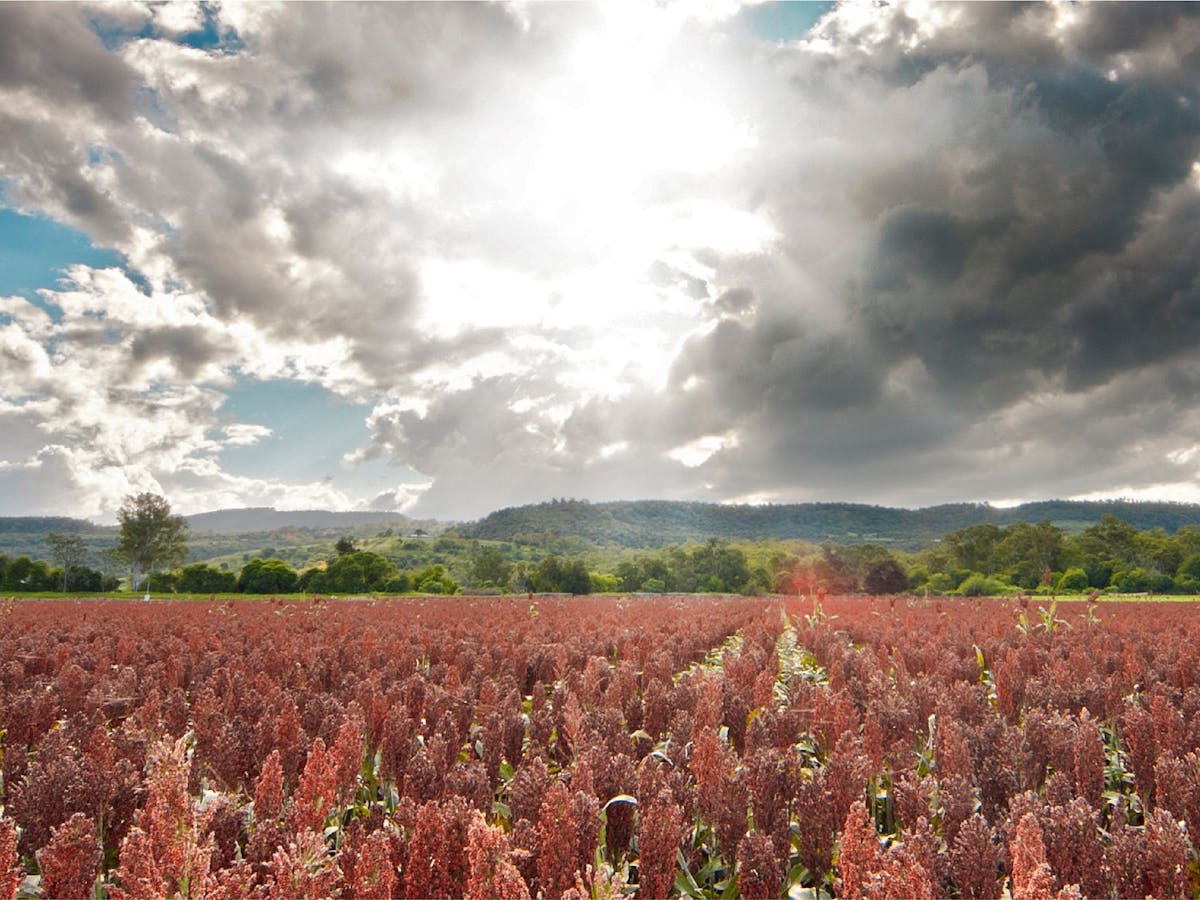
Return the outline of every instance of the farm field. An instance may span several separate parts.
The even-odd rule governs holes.
[[[794,597],[591,597],[462,597],[348,601],[6,601],[0,608],[0,727],[3,731],[0,896],[522,897],[526,896],[907,897],[1198,896],[1200,815],[1200,608],[1193,604],[833,597],[819,605]]]

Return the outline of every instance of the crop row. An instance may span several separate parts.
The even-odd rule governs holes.
[[[485,598],[289,603],[9,602],[0,612],[0,716],[4,812],[0,822],[0,897],[19,891],[46,896],[358,896],[779,896],[791,889],[845,896],[1071,896],[1194,896],[1200,805],[1200,689],[1197,672],[1197,614],[1191,605],[1073,604],[1032,608],[1009,602],[833,599],[818,607],[793,598],[586,598],[524,600]]]

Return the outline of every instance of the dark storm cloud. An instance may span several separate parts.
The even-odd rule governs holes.
[[[167,360],[182,380],[194,381],[207,365],[222,355],[222,348],[206,328],[182,326],[139,331],[132,339],[129,355],[135,369],[157,360]]]
[[[45,94],[67,103],[85,106],[115,121],[131,111],[135,82],[128,67],[106,49],[88,20],[78,14],[78,8],[71,4],[0,3],[0,87],[24,87],[36,84]]]
[[[841,166],[854,207],[839,216],[836,196],[821,209],[829,232],[850,250],[835,264],[812,252],[811,207],[796,190],[812,190],[813,156],[797,156],[791,189],[786,153],[779,153],[768,197],[781,233],[778,251],[805,268],[823,267],[818,298],[809,303],[777,279],[780,265],[719,264],[717,281],[737,278],[727,296],[764,299],[751,321],[724,322],[686,345],[673,370],[669,444],[690,435],[736,430],[739,444],[714,455],[699,471],[731,493],[870,498],[884,495],[922,502],[966,496],[1030,496],[1132,486],[1178,477],[1160,459],[1191,440],[1178,424],[1196,419],[1196,395],[1160,389],[1164,380],[1187,383],[1181,369],[1200,340],[1200,192],[1194,167],[1200,156],[1200,35],[1193,6],[1152,4],[1143,19],[1132,4],[1076,6],[1072,25],[1056,30],[1051,6],[969,4],[937,7],[954,21],[922,39],[921,24],[900,9],[860,47],[850,26],[826,26],[838,39],[834,60],[790,58],[790,85],[807,104],[870,105],[867,92],[878,91],[881,116],[857,137],[879,152],[850,154]],[[1131,435],[1159,447],[1136,474],[1119,448]],[[911,105],[926,110],[909,118],[924,140],[894,129]],[[1084,433],[1091,451],[1061,449]],[[1047,410],[1032,430],[1028,404]],[[1136,409],[1150,394],[1164,398],[1154,409]]]
[[[1192,85],[1146,87],[1135,83],[1110,92],[1089,123],[1074,122],[1061,132],[1043,117],[1038,157],[1022,154],[1022,140],[998,148],[954,146],[943,164],[952,169],[959,153],[988,158],[982,173],[989,190],[974,203],[962,204],[952,199],[939,209],[914,189],[911,204],[897,204],[881,213],[874,224],[867,276],[856,299],[864,324],[895,353],[914,352],[938,374],[949,363],[948,376],[956,382],[965,374],[939,347],[984,356],[979,378],[1008,367],[1060,374],[1075,386],[1110,376],[1124,364],[1140,367],[1151,352],[1157,358],[1184,350],[1197,336],[1194,255],[1159,252],[1161,245],[1189,241],[1188,221],[1194,216],[1195,192],[1187,183],[1200,150],[1200,119]],[[1113,339],[1118,335],[1131,352],[1113,354]],[[896,172],[891,189],[902,196],[902,173]],[[1184,193],[1179,199],[1167,196],[1176,187]]]

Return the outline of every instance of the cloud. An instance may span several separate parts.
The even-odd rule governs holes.
[[[1178,380],[1197,336],[1196,187],[1191,171],[1200,151],[1195,84],[1178,58],[1200,46],[1190,10],[1114,43],[1096,35],[1117,28],[1097,6],[1079,9],[1062,37],[1049,7],[942,6],[838,9],[819,28],[821,46],[793,45],[775,57],[790,77],[762,102],[790,110],[761,141],[776,148],[771,164],[746,178],[763,195],[780,238],[771,257],[712,264],[729,297],[755,298],[755,311],[690,339],[674,363],[671,391],[658,398],[668,446],[732,428],[740,441],[696,469],[729,492],[784,499],[847,499],[916,503],[955,499],[1083,493],[1098,483],[1115,492],[1163,482],[1164,455],[1127,449],[1181,441],[1196,410],[1187,393],[1172,389],[1169,407],[1142,408],[1157,386]],[[1035,398],[1039,408],[1067,411],[1033,425],[1024,411]],[[819,122],[824,153],[797,132]]]
[[[1200,19],[1189,6],[933,4],[839,4],[806,35],[785,43],[759,41],[732,7],[697,16],[678,6],[585,5],[21,6],[0,7],[0,175],[10,202],[71,224],[124,256],[126,270],[75,267],[39,307],[14,297],[0,301],[0,416],[14,424],[0,451],[6,473],[54,474],[99,515],[135,485],[176,491],[196,508],[288,502],[287,494],[342,507],[399,504],[418,514],[469,516],[549,496],[819,499],[906,503],[1186,488],[1196,477],[1177,452],[1191,446],[1198,412],[1191,359],[1200,331],[1197,161],[1200,157]],[[226,396],[240,379],[299,379],[372,407],[369,441],[346,449],[347,466],[386,462],[421,476],[361,492],[347,483],[250,479],[223,467],[221,451],[265,438],[262,424],[228,420]],[[180,37],[210,25],[220,44],[198,49]]]

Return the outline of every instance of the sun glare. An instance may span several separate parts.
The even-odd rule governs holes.
[[[670,53],[684,21],[676,10],[617,3],[607,7],[605,27],[579,40],[556,90],[546,92],[538,109],[540,132],[525,185],[526,200],[534,213],[616,249],[630,235],[645,239],[637,224],[651,205],[656,178],[668,174],[698,175],[713,171],[756,143],[751,129],[721,104],[720,95],[705,73],[671,64]]]

